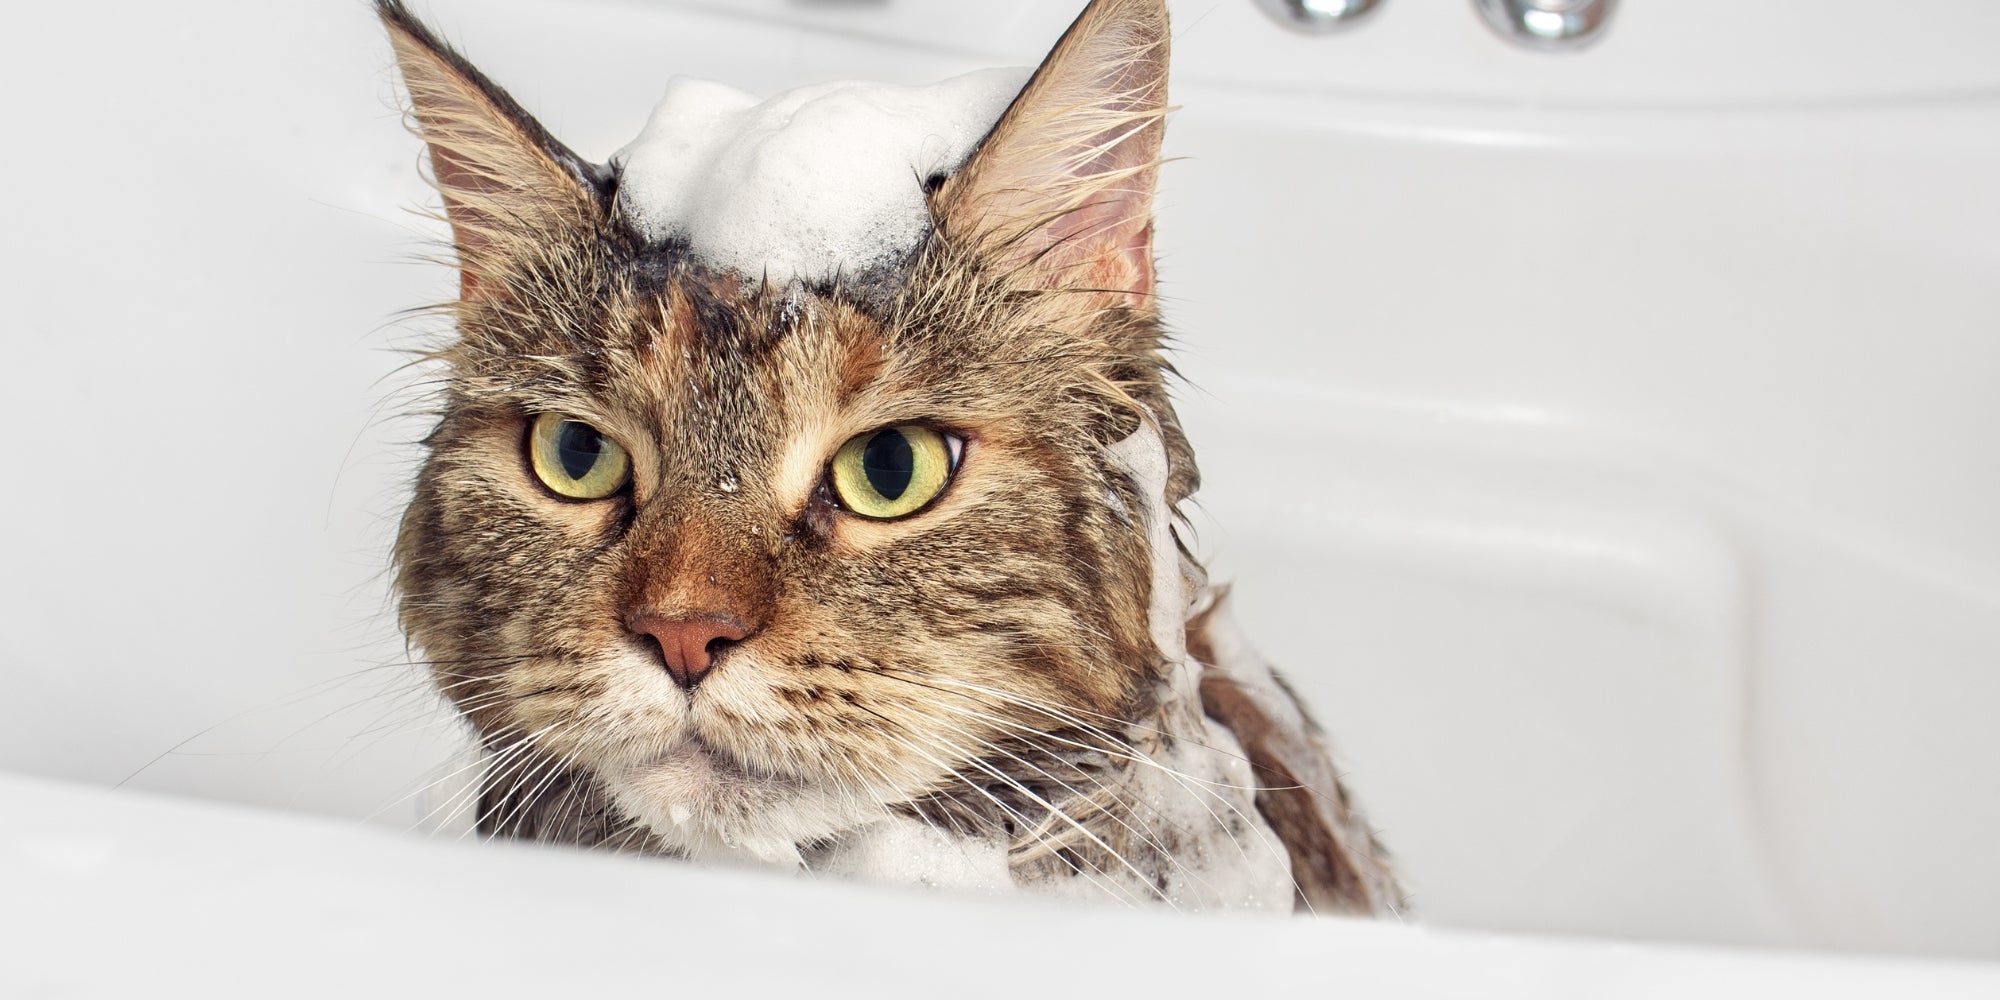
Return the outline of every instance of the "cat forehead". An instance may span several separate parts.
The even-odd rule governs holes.
[[[710,266],[778,284],[860,278],[905,258],[931,228],[927,189],[962,165],[1030,75],[1027,69],[991,69],[919,87],[847,81],[797,88],[762,100],[720,83],[681,77],[672,80],[639,136],[611,158],[618,185],[613,207],[621,224],[646,247],[679,245]]]
[[[708,271],[691,271],[605,304],[590,346],[576,356],[586,377],[574,380],[574,388],[643,410],[665,403],[685,416],[715,417],[704,408],[737,411],[730,425],[749,433],[784,407],[778,404],[804,395],[844,402],[878,381],[885,369],[914,361],[911,344],[898,351],[894,331],[877,316],[840,293],[821,293],[795,285],[779,289]]]
[[[553,409],[635,430],[686,458],[705,457],[705,465],[782,451],[802,432],[826,448],[868,428],[910,422],[965,428],[1066,423],[1087,376],[1070,368],[1086,363],[1027,336],[955,322],[956,316],[886,317],[838,292],[820,293],[797,285],[736,293],[750,283],[701,271],[656,293],[622,296],[599,315],[602,333],[591,347],[564,355],[516,355],[495,361],[512,372],[511,384],[545,389],[548,394],[516,402],[530,409]]]

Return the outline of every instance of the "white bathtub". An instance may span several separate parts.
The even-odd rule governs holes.
[[[1205,469],[1202,542],[1262,646],[1285,664],[1344,749],[1349,772],[1434,926],[2000,958],[2000,615],[2000,59],[2000,6],[1976,2],[1851,3],[1627,3],[1583,54],[1529,54],[1489,34],[1466,4],[1391,0],[1354,32],[1310,39],[1279,30],[1243,0],[1177,4],[1176,103],[1160,230],[1163,277],[1190,382],[1182,405]],[[17,193],[0,279],[17,439],[0,536],[10,570],[0,582],[0,769],[416,826],[423,775],[452,742],[398,658],[379,573],[422,421],[378,417],[397,309],[450,294],[449,274],[421,264],[417,147],[395,120],[386,50],[361,3],[286,9],[240,0],[180,10],[38,7],[0,75],[17,149],[0,170]],[[603,0],[438,0],[435,20],[582,153],[601,158],[633,134],[667,75],[687,71],[766,90],[834,75],[916,80],[1040,55],[1074,3],[705,4]],[[121,800],[76,792],[66,807],[115,818]],[[184,812],[129,805],[131,821],[174,823]]]
[[[506,844],[454,843],[173,798],[115,794],[0,774],[0,797],[21,811],[0,830],[0,881],[16,904],[0,912],[0,995],[11,997],[495,997],[707,995],[758,997],[1016,997],[1032,993],[1145,997],[1351,995],[1387,1000],[1722,997],[1812,996],[1826,1000],[1916,995],[1931,1000],[1985,1000],[2000,990],[2000,970],[1994,964],[1666,946],[1432,931],[1354,920],[1293,920],[1121,911],[1022,897],[981,898],[723,871]]]
[[[1213,55],[1195,26],[1175,139],[1195,160],[1175,169],[1162,238],[1195,383],[1187,414],[1208,477],[1209,547],[1240,580],[1247,618],[1344,740],[1357,784],[1407,861],[1426,911],[1440,923],[2000,956],[2000,561],[2000,57],[2000,8],[1990,4],[1869,4],[1625,4],[1599,47],[1556,58],[1501,47],[1457,4],[1385,5],[1379,25],[1290,46],[1317,64],[1210,70],[1254,43],[1216,28]],[[1399,72],[1325,71],[1323,89],[1306,93],[1316,66],[1390,62]]]

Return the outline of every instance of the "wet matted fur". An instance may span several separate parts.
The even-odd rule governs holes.
[[[1011,880],[1029,887],[1087,883],[1114,897],[1229,906],[1186,887],[1226,853],[1276,855],[1301,907],[1386,912],[1401,894],[1298,705],[1238,639],[1217,640],[1216,599],[1167,523],[1198,477],[1169,399],[1153,285],[1151,202],[1166,104],[1167,25],[1160,0],[1097,0],[1086,9],[964,165],[925,183],[935,227],[906,258],[866,274],[777,286],[709,268],[682,246],[645,244],[618,218],[615,170],[581,160],[394,0],[379,1],[452,229],[462,278],[453,339],[435,353],[444,375],[440,414],[395,550],[402,625],[488,754],[476,821],[485,833],[694,857],[743,856],[810,866],[855,830],[897,820],[1000,846]],[[854,435],[903,424],[935,428],[964,442],[945,490],[918,514],[883,522],[849,514],[828,486],[829,457]],[[544,413],[588,422],[630,453],[630,485],[599,501],[571,501],[541,486],[524,456],[530,423]],[[718,616],[744,625],[697,686],[675,683],[634,617]],[[1161,788],[1201,809],[1161,808]]]

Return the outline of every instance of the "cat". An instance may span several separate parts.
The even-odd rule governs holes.
[[[476,826],[486,834],[644,853],[1207,908],[1400,913],[1403,891],[1299,702],[1240,636],[1175,526],[1198,472],[1170,400],[1154,282],[1151,206],[1164,128],[1168,39],[1164,0],[1094,0],[954,162],[906,176],[920,226],[895,254],[831,274],[725,266],[694,231],[648,231],[632,151],[599,165],[575,155],[396,0],[377,0],[452,233],[460,280],[453,337],[431,355],[443,374],[437,422],[394,548],[401,626],[484,749]]]

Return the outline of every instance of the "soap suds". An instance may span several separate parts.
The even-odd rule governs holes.
[[[1199,573],[1185,563],[1174,535],[1167,494],[1171,468],[1155,419],[1149,413],[1131,435],[1102,449],[1106,462],[1129,477],[1138,496],[1140,525],[1145,529],[1151,553],[1150,633],[1168,667],[1169,710],[1158,732],[1137,735],[1132,745],[1149,759],[1135,764],[1124,790],[1137,820],[1176,842],[1171,863],[1152,886],[1103,886],[1104,876],[1077,881],[1071,889],[1082,894],[1158,893],[1170,904],[1186,910],[1243,909],[1290,912],[1295,892],[1287,852],[1255,806],[1256,779],[1239,743],[1226,728],[1201,715],[1198,689],[1200,669],[1187,653],[1186,626],[1200,592]],[[1109,872],[1112,883],[1126,881],[1126,872]]]
[[[953,834],[908,817],[893,817],[843,834],[807,859],[810,870],[818,874],[951,889],[996,892],[1012,889],[1005,844]]]
[[[674,78],[639,136],[611,159],[620,176],[616,210],[635,233],[652,245],[684,240],[692,252],[713,266],[780,284],[855,275],[897,260],[918,245],[931,228],[924,188],[927,178],[959,168],[1028,79],[1028,69],[987,69],[921,87],[842,81],[794,89],[763,100],[722,84],[683,77]]]
[[[1146,530],[1151,554],[1151,599],[1149,611],[1150,633],[1161,655],[1177,668],[1173,684],[1178,695],[1195,696],[1199,678],[1186,659],[1185,630],[1192,602],[1179,548],[1175,542],[1166,495],[1171,470],[1163,440],[1150,413],[1131,435],[1102,449],[1107,462],[1130,477],[1139,497],[1141,522]]]

